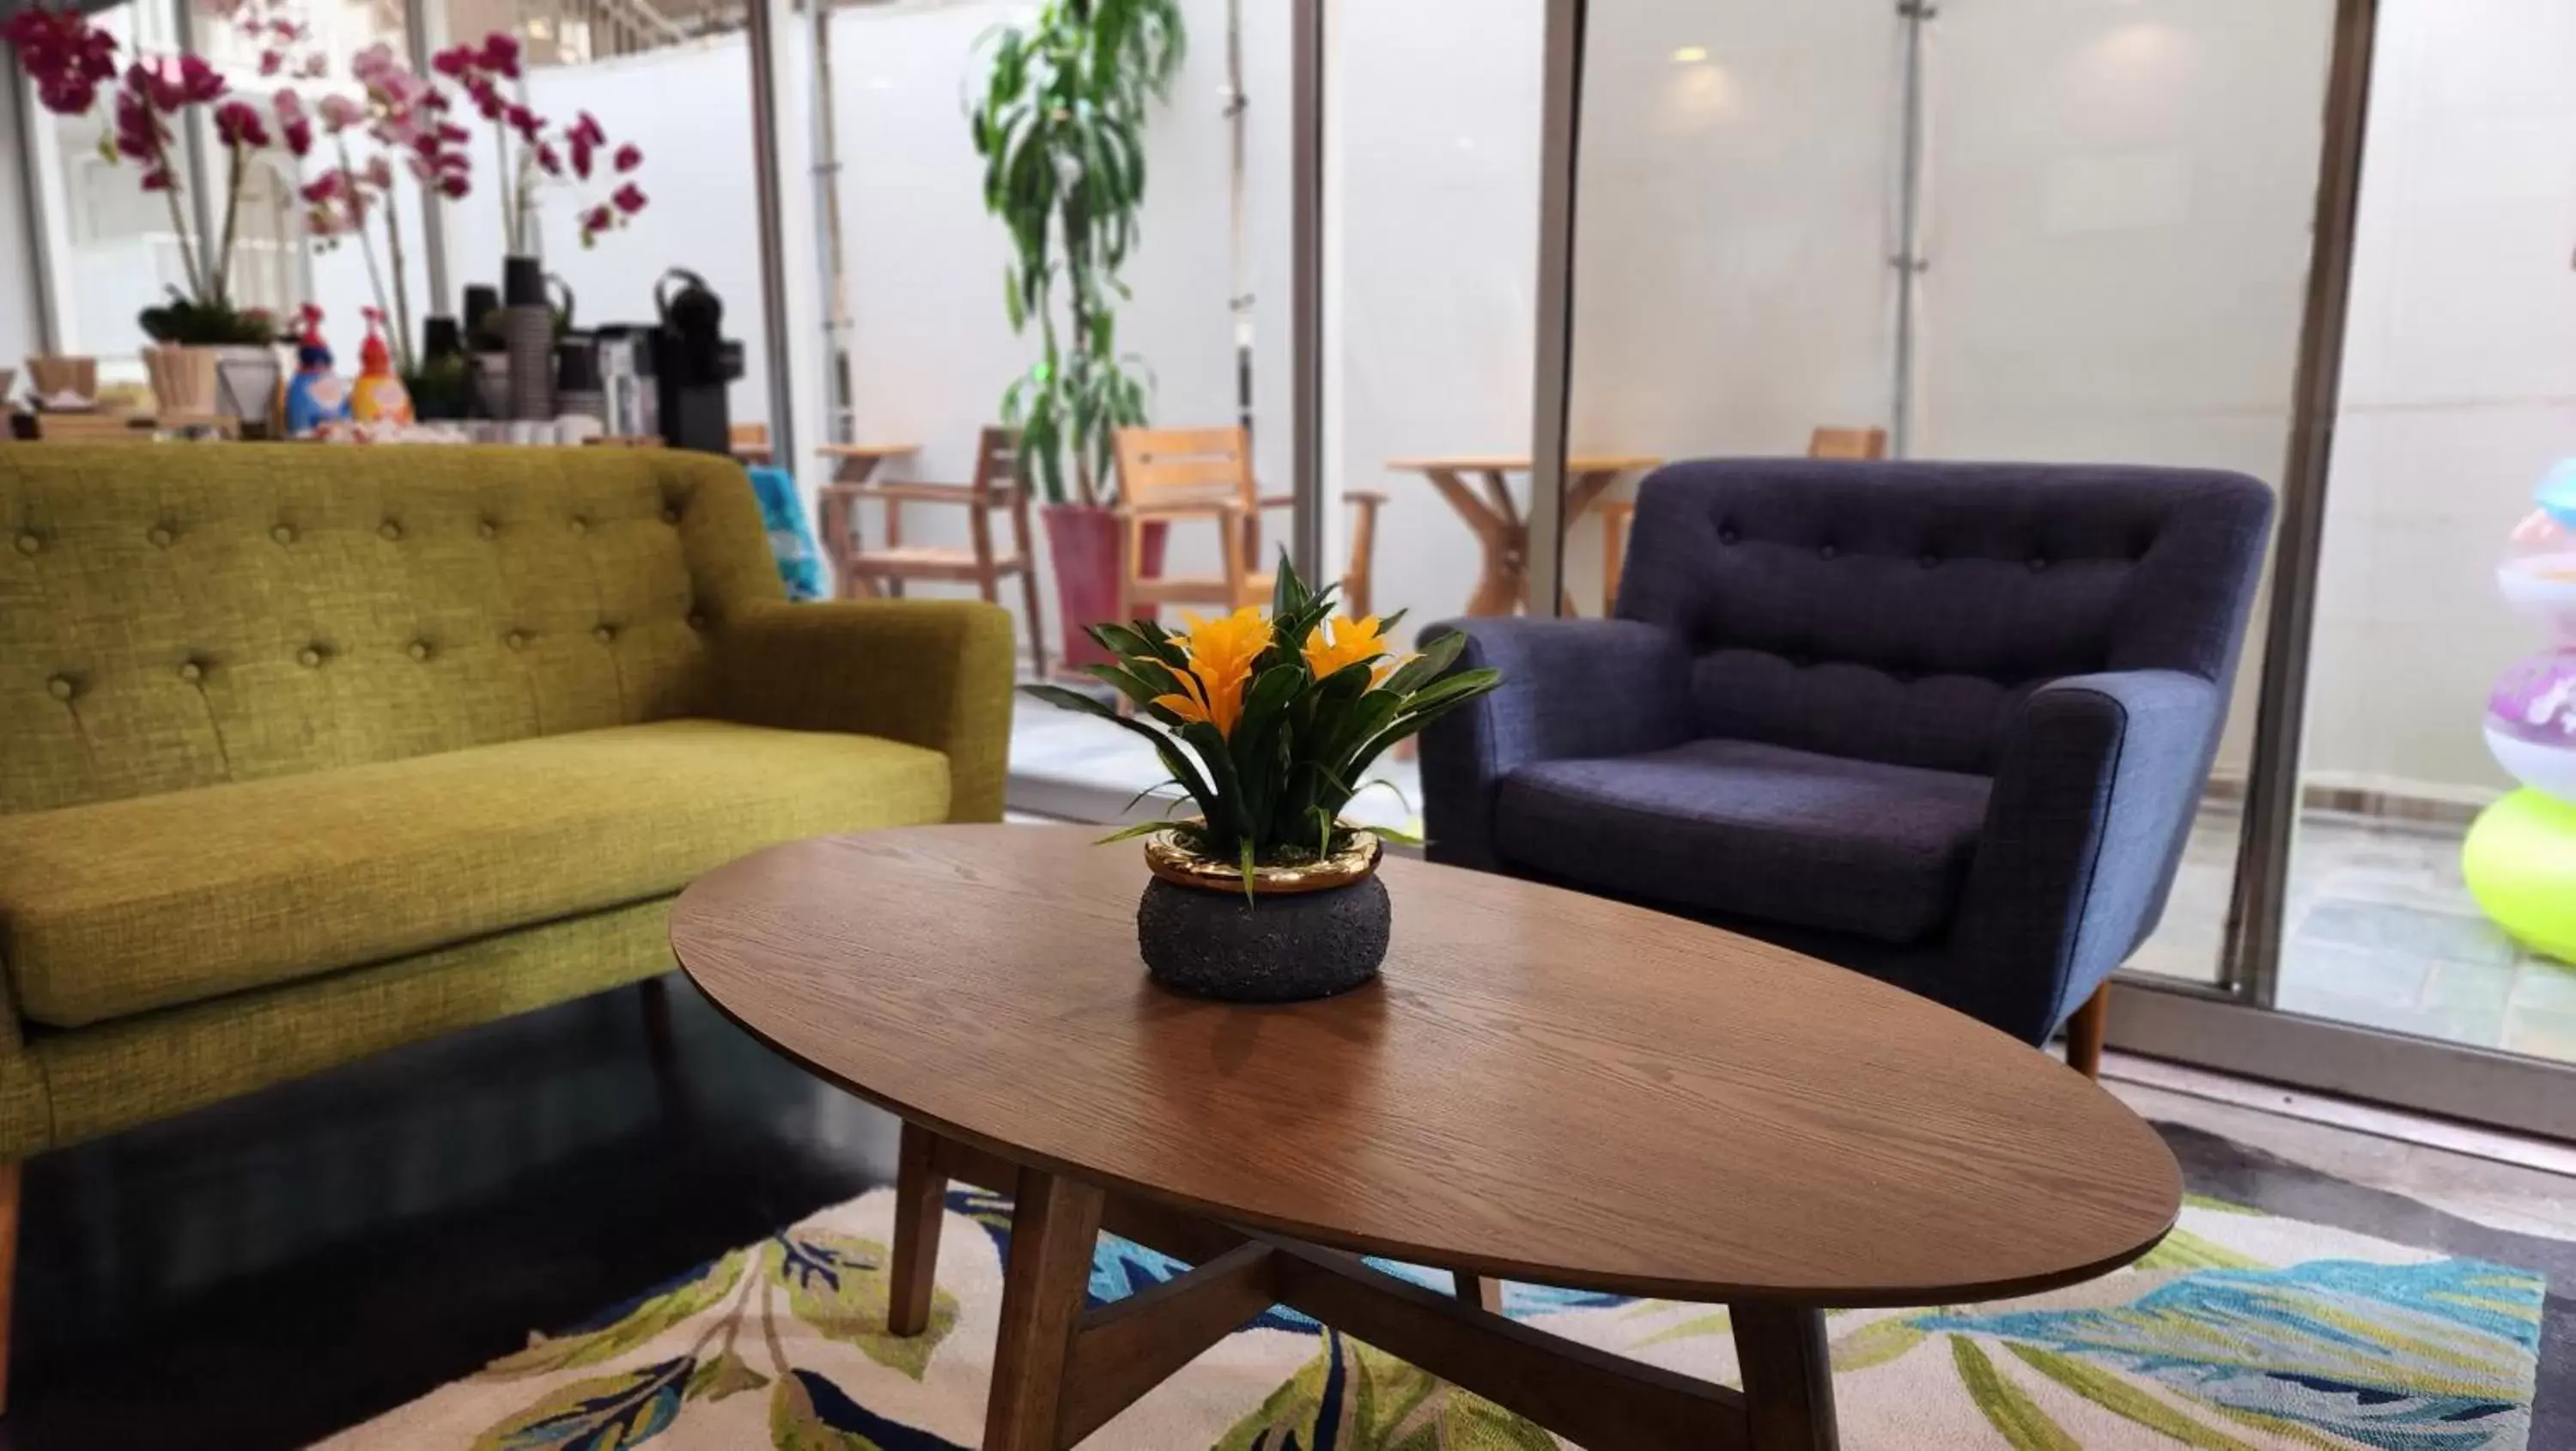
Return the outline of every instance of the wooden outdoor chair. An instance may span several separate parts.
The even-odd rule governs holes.
[[[1880,460],[1887,456],[1889,436],[1884,428],[1854,428],[1825,426],[1812,431],[1808,454],[1809,458],[1848,460]]]
[[[1595,508],[1603,522],[1604,615],[1615,611],[1635,505],[1633,500],[1603,501]],[[1886,458],[1890,436],[1885,429],[1823,426],[1813,429],[1807,456],[1816,459],[1877,460]]]
[[[1014,574],[1020,578],[1034,674],[1046,675],[1044,637],[1034,565],[1029,493],[1019,467],[1019,436],[1016,430],[989,426],[980,432],[974,481],[965,485],[904,481],[880,483],[832,483],[822,486],[823,516],[838,521],[823,542],[833,562],[840,598],[901,596],[905,583],[916,580],[973,583],[987,602],[999,603],[1000,580]],[[961,548],[903,543],[901,510],[905,504],[933,504],[966,508],[971,545]],[[885,506],[885,542],[869,549],[861,537],[859,504],[870,500]],[[996,547],[991,516],[996,510],[1008,512],[1013,542],[1007,552]]]
[[[1275,578],[1263,559],[1261,512],[1291,507],[1294,495],[1256,493],[1246,430],[1234,427],[1206,429],[1121,429],[1116,439],[1123,525],[1121,619],[1135,618],[1137,606],[1200,603],[1231,609],[1267,603]],[[1222,538],[1237,541],[1221,576],[1145,577],[1138,570],[1145,523],[1205,516],[1217,520]],[[1376,491],[1348,491],[1343,498],[1353,511],[1348,560],[1341,582],[1341,610],[1355,618],[1372,614],[1374,542],[1378,513],[1387,496]]]

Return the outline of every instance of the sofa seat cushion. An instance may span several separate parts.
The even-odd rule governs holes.
[[[950,806],[947,760],[936,752],[874,738],[683,719],[520,740],[495,746],[0,818],[0,950],[23,1014],[39,1023],[68,1028],[316,975],[672,892],[707,870],[762,846],[811,835],[945,820]]]
[[[1833,757],[1754,742],[1705,740],[1641,756],[1541,763],[1513,772],[1499,786],[1496,843],[1507,862],[1618,895],[1698,912],[1729,914],[1907,944],[1938,935],[1952,913],[1983,825],[1990,782],[1987,777]]]

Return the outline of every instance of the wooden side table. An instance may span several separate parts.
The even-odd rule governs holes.
[[[1462,518],[1478,539],[1483,551],[1482,574],[1463,612],[1470,616],[1510,615],[1526,609],[1530,544],[1528,523],[1514,500],[1507,478],[1530,472],[1533,463],[1527,456],[1463,456],[1390,460],[1389,469],[1422,474]],[[1589,456],[1568,459],[1562,523],[1568,528],[1581,519],[1613,484],[1625,475],[1657,467],[1663,460],[1649,456]],[[1570,595],[1562,595],[1563,614],[1577,613]],[[1481,492],[1466,481],[1470,474],[1481,479]]]

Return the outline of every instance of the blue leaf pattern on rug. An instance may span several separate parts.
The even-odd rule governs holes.
[[[1986,1307],[1837,1313],[1830,1323],[1839,1411],[1849,1451],[1927,1451],[2347,1448],[2351,1451],[2527,1451],[2546,1281],[2524,1270],[2424,1253],[2325,1227],[2194,1202],[2168,1244],[2144,1264],[2089,1285]],[[895,1338],[883,1328],[893,1195],[880,1190],[669,1281],[329,1444],[333,1451],[746,1451],[962,1451],[981,1426],[1009,1237],[1009,1201],[979,1191],[951,1192],[941,1266],[930,1334]],[[1139,1403],[1094,1442],[1129,1451],[1555,1451],[1560,1443],[1523,1419],[1307,1318],[1273,1306]],[[1722,1381],[1733,1364],[1730,1318],[1720,1307],[1511,1284],[1505,1293],[1512,1317],[1550,1335]],[[1095,1303],[1126,1297],[1184,1272],[1172,1257],[1105,1235],[1095,1248],[1089,1287]],[[1447,1271],[1371,1261],[1392,1274],[1447,1294]]]
[[[2527,1416],[2544,1291],[2537,1279],[2516,1270],[2469,1260],[2393,1265],[2325,1259],[2274,1270],[2219,1270],[2190,1274],[2116,1308],[1913,1316],[1914,1327],[2028,1343],[2151,1378],[2197,1401],[2259,1417],[2291,1420],[2382,1451],[2453,1451],[2490,1445],[2496,1420]]]
[[[475,1444],[475,1451],[620,1451],[658,1435],[678,1417],[685,1386],[697,1363],[686,1355],[622,1374],[583,1380],[561,1388],[521,1413],[486,1432]]]

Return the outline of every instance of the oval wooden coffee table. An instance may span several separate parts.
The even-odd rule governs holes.
[[[1085,828],[956,825],[816,840],[768,850],[708,874],[681,895],[670,929],[680,961],[720,1008],[787,1056],[904,1118],[891,1318],[897,1334],[923,1326],[945,1186],[951,1176],[1016,1195],[986,1448],[1068,1447],[1269,1304],[1283,1302],[1593,1448],[1830,1447],[1835,1439],[1823,1307],[1950,1304],[2059,1287],[2110,1271],[2152,1248],[2179,1213],[2176,1162],[2148,1126],[2085,1078],[1974,1021],[1863,977],[1707,927],[1559,890],[1400,859],[1383,868],[1396,907],[1382,982],[1324,1002],[1251,1009],[1178,998],[1148,983],[1133,938],[1144,867],[1134,846],[1094,847]],[[1743,1393],[1575,1346],[1490,1313],[1499,1278],[1732,1305]],[[1095,1238],[1104,1227],[1193,1263],[1193,1272],[1116,1304],[1084,1309]],[[1362,1253],[1460,1271],[1456,1300],[1377,1273]]]

